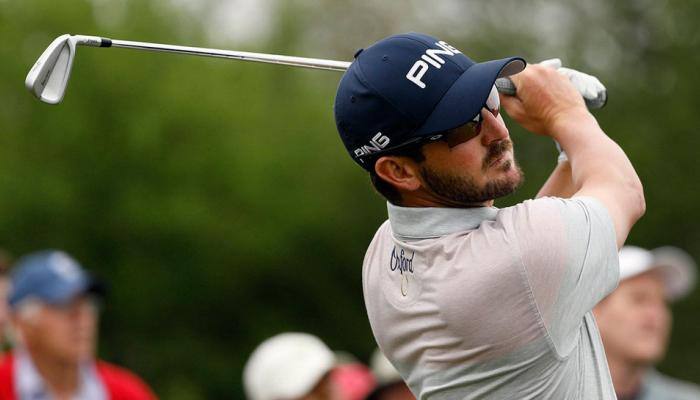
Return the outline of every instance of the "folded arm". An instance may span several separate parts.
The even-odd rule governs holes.
[[[551,137],[559,143],[567,154],[570,162],[558,166],[538,194],[558,197],[589,196],[595,198],[605,206],[613,221],[618,247],[622,246],[632,226],[645,212],[645,204],[642,185],[631,163],[622,149],[604,133],[593,116],[588,112],[580,95],[567,79],[551,69],[536,65],[530,65],[523,72],[511,77],[518,88],[517,97],[502,96],[502,103],[509,115],[531,132]]]

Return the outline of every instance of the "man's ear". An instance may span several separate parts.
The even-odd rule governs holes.
[[[419,168],[416,162],[407,157],[395,156],[381,156],[376,162],[374,167],[376,173],[380,178],[389,183],[401,191],[413,191],[418,190],[421,186],[421,181],[419,177]]]

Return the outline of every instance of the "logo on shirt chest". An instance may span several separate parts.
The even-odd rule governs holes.
[[[409,258],[408,253],[402,248],[393,247],[390,259],[390,271],[394,272],[398,271],[401,277],[401,292],[403,296],[407,296],[409,283],[408,280],[408,274],[414,274],[413,261],[416,252],[411,251]]]

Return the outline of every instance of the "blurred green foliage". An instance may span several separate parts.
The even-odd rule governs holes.
[[[241,373],[244,361],[258,342],[283,330],[307,331],[322,337],[332,348],[346,350],[366,361],[374,345],[362,302],[360,268],[366,245],[385,216],[385,203],[373,193],[366,177],[347,157],[335,130],[331,108],[339,73],[114,49],[79,48],[66,98],[58,107],[37,102],[22,86],[26,72],[51,40],[62,33],[94,34],[117,38],[214,47],[204,13],[183,12],[176,1],[104,1],[0,0],[0,245],[18,254],[49,247],[65,249],[111,283],[112,291],[103,314],[100,356],[138,371],[164,399],[242,398]],[[581,8],[572,1],[544,14],[546,2],[534,2],[528,8],[513,0],[491,5],[451,1],[434,7],[435,17],[418,2],[389,2],[381,6],[368,1],[346,4],[297,0],[273,3],[274,30],[252,45],[236,45],[242,50],[349,59],[355,48],[402,30],[424,31],[444,38],[478,60],[521,54],[532,61],[559,55],[567,65],[597,74],[609,86],[610,104],[596,114],[605,130],[627,150],[645,184],[649,211],[628,242],[648,247],[678,245],[700,259],[699,201],[696,120],[700,82],[697,78],[700,3],[672,0],[655,7],[649,1],[597,3],[601,9]],[[700,297],[697,293],[675,306],[676,324],[669,356],[659,368],[680,378],[699,380],[700,330],[697,314]],[[503,207],[533,196],[556,161],[552,144],[509,124],[528,181],[518,193],[497,203]],[[529,19],[550,15],[569,15],[558,37],[536,29]],[[113,3],[120,9],[114,18],[102,9]],[[221,2],[200,0],[200,12]]]

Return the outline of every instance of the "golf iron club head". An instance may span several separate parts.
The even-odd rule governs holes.
[[[64,34],[55,39],[44,51],[35,63],[29,72],[25,80],[25,85],[27,89],[42,101],[51,104],[56,104],[60,103],[64,96],[70,77],[73,63],[78,45],[100,46],[101,42],[100,38],[78,35],[74,35]]]
[[[38,98],[46,103],[55,104],[59,103],[63,98],[70,76],[76,49],[76,41],[74,37],[66,34],[55,39],[46,49],[41,55],[29,72],[25,80],[25,87]]]

